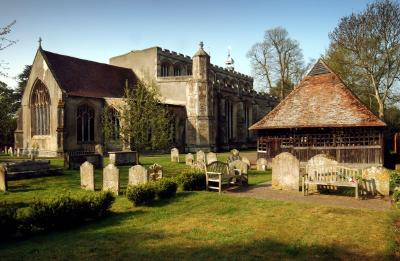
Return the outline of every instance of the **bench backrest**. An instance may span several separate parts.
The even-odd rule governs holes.
[[[206,172],[212,172],[224,174],[228,174],[229,172],[228,168],[228,164],[220,161],[216,161],[211,163],[207,165],[206,166]]]
[[[330,165],[326,166],[320,166],[312,168],[307,168],[308,179],[313,181],[336,182],[349,182],[354,181],[361,176],[361,170],[353,168],[346,167],[338,165]]]

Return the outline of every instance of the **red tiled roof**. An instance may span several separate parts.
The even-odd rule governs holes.
[[[249,128],[254,130],[259,129],[294,128],[315,127],[345,127],[368,126],[385,126],[387,125],[371,112],[344,84],[341,80],[323,61],[319,60],[310,72],[290,94],[262,119]]]
[[[68,95],[75,96],[99,98],[108,97],[122,97],[124,93],[124,89],[127,79],[130,86],[136,83],[136,77],[131,69],[85,60],[41,50],[41,52],[49,67],[61,87]]]

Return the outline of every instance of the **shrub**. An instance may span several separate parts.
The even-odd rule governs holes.
[[[396,187],[400,187],[400,173],[394,170],[393,169],[390,173],[390,191],[392,191],[393,192]]]
[[[170,178],[163,178],[153,183],[156,191],[156,194],[159,199],[165,199],[173,197],[176,193],[177,189],[177,182]]]
[[[396,190],[396,192],[395,190],[392,196],[393,201],[395,202],[399,202],[400,198],[400,190]]]
[[[70,193],[61,195],[55,198],[35,200],[31,205],[28,213],[24,219],[25,226],[31,227],[34,231],[35,229],[42,230],[47,230],[53,228],[61,228],[68,227],[92,219],[98,218],[104,216],[110,208],[115,198],[111,192],[92,192],[87,194],[71,196]]]
[[[17,215],[17,208],[13,206],[4,203],[0,203],[0,230],[2,234],[7,235],[12,235],[16,233],[18,224]]]
[[[176,176],[176,180],[178,184],[184,191],[188,191],[205,190],[206,180],[205,173],[202,172],[198,170],[191,170],[187,172],[184,172]]]
[[[126,191],[126,195],[129,200],[136,206],[145,205],[154,201],[156,193],[153,183],[146,183],[148,184],[143,184],[132,186],[131,185],[127,187]]]

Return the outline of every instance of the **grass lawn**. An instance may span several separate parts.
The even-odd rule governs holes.
[[[52,232],[31,237],[27,239],[0,243],[0,260],[15,259],[19,260],[56,259],[67,260],[80,259],[91,260],[128,259],[132,260],[141,259],[163,260],[168,259],[294,259],[308,260],[313,259],[391,259],[397,248],[395,240],[396,232],[393,228],[393,220],[399,217],[398,211],[375,211],[245,198],[203,191],[204,192],[181,192],[175,197],[167,201],[162,201],[147,207],[134,207],[123,195],[119,196],[113,206],[111,215],[102,220],[70,230]],[[9,182],[10,192],[0,194],[0,199],[25,206],[33,197],[45,197],[54,195],[64,189],[79,191],[79,171],[66,171],[63,176]],[[186,168],[184,163],[170,163],[167,155],[142,156],[140,162],[146,166],[156,162],[164,167],[166,175],[173,175]],[[260,172],[252,171],[249,178],[252,185],[270,180],[271,176],[270,172]],[[121,180],[123,188],[127,182],[127,167],[122,167],[121,172]],[[97,189],[101,189],[101,172],[96,172]],[[61,160],[51,160],[54,165],[63,165]]]

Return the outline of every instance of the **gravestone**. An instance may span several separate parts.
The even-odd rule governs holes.
[[[97,144],[96,146],[95,144],[95,154],[98,154],[103,156],[103,146],[101,144]]]
[[[155,181],[161,179],[163,176],[162,170],[162,166],[156,163],[150,166],[148,171],[149,173],[149,180]]]
[[[208,153],[207,154],[207,164],[211,164],[213,162],[217,161],[217,157],[216,153],[210,152]]]
[[[242,157],[242,161],[246,164],[247,164],[250,169],[250,167],[251,165],[249,159],[245,157]]]
[[[205,163],[205,153],[201,150],[200,150],[196,152],[196,161],[199,162]]]
[[[14,156],[14,152],[12,147],[9,147],[8,152],[8,153],[12,158]]]
[[[16,156],[19,157],[21,156],[21,153],[20,148],[17,148],[16,152]]]
[[[257,159],[257,170],[260,171],[266,171],[268,162],[267,161],[265,158],[261,158]]]
[[[171,162],[178,162],[179,164],[179,150],[177,148],[173,148],[172,150],[171,148]]]
[[[272,187],[275,189],[290,190],[294,190],[299,191],[300,184],[299,180],[300,176],[300,162],[296,157],[291,154],[287,152],[283,152],[275,157],[272,161]]]
[[[376,167],[375,166],[365,169],[362,170],[362,180],[360,183],[360,187],[365,191],[373,195],[379,194],[385,196],[389,196],[390,190],[390,175],[389,170],[383,167]]]
[[[206,167],[206,166],[205,162],[199,162],[197,161],[193,163],[192,168],[195,170],[205,171]]]
[[[234,161],[229,163],[229,168],[232,169],[236,169],[240,170],[242,174],[247,174],[248,172],[249,167],[246,163],[241,160],[236,160]]]
[[[0,164],[0,192],[8,191],[7,190],[7,176],[6,167],[2,164]]]
[[[86,190],[93,191],[95,190],[94,171],[94,167],[90,162],[86,161],[80,167],[80,168],[81,188]]]
[[[145,184],[148,182],[149,178],[146,168],[140,165],[135,165],[129,169],[129,172],[128,185],[134,185]]]
[[[189,153],[185,156],[185,161],[186,165],[190,165],[189,166],[193,165],[194,159],[194,158],[193,154]]]
[[[103,170],[103,191],[110,191],[116,195],[118,195],[119,189],[119,172],[118,168],[114,165],[112,164],[108,164]]]
[[[4,154],[7,154],[8,152],[8,147],[6,145],[4,148]]]

